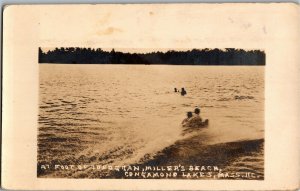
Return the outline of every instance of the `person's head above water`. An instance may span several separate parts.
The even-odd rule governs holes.
[[[195,108],[194,113],[196,114],[200,114],[200,109],[199,108]]]
[[[186,89],[182,88],[181,88],[182,91]]]
[[[190,118],[193,116],[192,112],[187,112],[187,117]]]

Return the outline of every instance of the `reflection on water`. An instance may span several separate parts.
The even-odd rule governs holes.
[[[204,146],[264,138],[264,66],[197,66],[113,65],[40,65],[40,84],[38,152],[38,163],[70,163],[74,164],[83,163],[92,163],[117,165],[132,164],[139,161],[146,155],[152,155],[181,140],[189,140],[188,137],[198,136]],[[182,134],[181,122],[185,117],[187,111],[191,111],[197,106],[201,108],[201,116],[210,120],[210,126],[198,133]],[[178,89],[185,88],[188,94],[184,97],[174,91],[174,86]],[[260,166],[263,159],[263,152],[252,157],[260,158]],[[232,164],[240,162],[242,160],[234,161]],[[244,157],[242,161],[250,159]],[[68,176],[77,176],[73,174]],[[54,172],[51,176],[55,176]]]

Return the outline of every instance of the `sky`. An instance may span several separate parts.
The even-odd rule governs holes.
[[[264,49],[264,43],[262,43],[266,38],[268,30],[276,26],[262,21],[271,18],[275,21],[278,19],[290,20],[289,15],[282,17],[282,15],[270,15],[264,14],[266,10],[277,12],[276,7],[272,11],[270,7],[266,7],[262,4],[249,4],[245,7],[238,4],[221,4],[216,6],[216,4],[196,4],[192,6],[173,4],[125,5],[87,5],[81,6],[77,5],[45,6],[31,11],[40,13],[36,22],[38,29],[38,43],[39,47],[83,47],[100,48],[106,50],[112,49],[133,52],[149,52],[160,50],[180,50],[211,48],[232,48],[255,49]],[[257,10],[255,14],[251,11],[253,9]],[[283,5],[282,9],[286,9]]]

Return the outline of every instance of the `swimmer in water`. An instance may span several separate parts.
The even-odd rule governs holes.
[[[194,113],[195,113],[194,117],[200,119],[198,120],[202,121],[202,118],[200,116],[200,109],[199,108],[195,108]]]
[[[199,128],[204,127],[209,124],[207,119],[203,122],[202,118],[200,116],[200,110],[199,108],[195,108],[194,113],[193,115],[192,113],[192,117],[190,117],[184,120],[184,121],[183,127],[195,128]]]
[[[181,95],[184,96],[188,93],[186,91],[183,87],[181,90]]]
[[[189,123],[190,125],[188,126],[195,127],[202,127],[208,125],[208,120],[207,118],[204,122],[202,119],[200,115],[200,110],[199,108],[195,108],[193,117],[190,119]]]
[[[193,116],[192,112],[187,112],[187,118],[185,118],[182,122],[182,126],[184,127],[188,126],[189,121]]]

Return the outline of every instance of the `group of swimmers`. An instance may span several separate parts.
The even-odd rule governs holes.
[[[185,118],[182,122],[182,126],[185,127],[189,127],[196,128],[203,127],[207,125],[208,125],[208,119],[207,119],[203,121],[201,117],[200,116],[200,110],[199,108],[195,108],[194,111],[194,113],[190,111],[188,112],[187,113],[187,118]],[[187,93],[185,89],[183,88],[181,88],[181,91],[179,91],[175,86],[174,91],[175,92],[181,92],[179,93],[183,96],[185,96]]]
[[[200,116],[200,110],[199,108],[195,108],[194,113],[190,112],[192,111],[187,112],[187,118],[185,118],[182,122],[182,126],[185,127],[189,127],[196,128],[203,127],[207,125],[208,125],[208,120],[207,118],[204,122]]]
[[[181,93],[178,89],[177,91],[177,88],[174,88],[174,92],[180,92],[182,96],[185,96],[187,93],[185,89],[183,88],[181,88]]]

